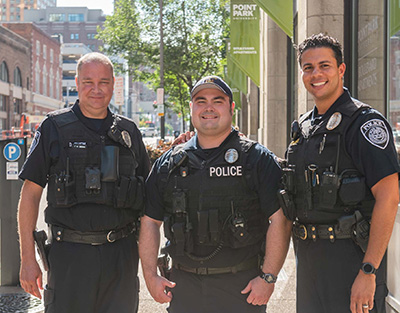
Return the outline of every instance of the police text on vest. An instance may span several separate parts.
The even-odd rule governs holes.
[[[238,176],[242,176],[242,166],[226,166],[224,167],[210,167],[209,172],[209,176],[212,177],[221,177]]]

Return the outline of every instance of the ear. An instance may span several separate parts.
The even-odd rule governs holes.
[[[191,100],[189,103],[190,113],[191,116],[192,114],[192,108],[193,104]]]
[[[78,80],[78,76],[76,75],[75,77],[76,89],[79,93]]]
[[[235,102],[233,101],[232,100],[231,109],[231,115],[235,114],[234,113],[235,106]]]
[[[339,74],[340,78],[343,78],[344,75],[346,70],[346,66],[345,63],[343,63],[339,65]]]

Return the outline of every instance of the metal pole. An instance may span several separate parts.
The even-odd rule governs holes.
[[[159,0],[160,16],[160,88],[164,88],[164,53],[163,32],[163,0]],[[165,139],[165,112],[164,97],[163,95],[163,100],[162,102],[164,106],[163,114],[164,113],[161,117],[160,121],[161,135],[161,139]]]

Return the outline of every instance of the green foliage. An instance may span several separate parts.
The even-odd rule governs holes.
[[[187,115],[190,98],[190,91],[197,80],[204,76],[213,74],[222,75],[223,67],[226,62],[226,39],[229,35],[229,23],[228,0],[163,0],[164,82],[165,93],[167,97],[167,105],[177,112],[182,113],[183,118]],[[159,71],[160,57],[160,27],[159,0],[118,0],[113,15],[107,18],[103,30],[99,32],[98,38],[105,42],[104,53],[124,58],[128,63],[130,72],[136,78],[146,82],[151,82],[154,88],[159,87],[160,75]]]

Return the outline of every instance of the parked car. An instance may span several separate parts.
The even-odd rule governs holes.
[[[152,137],[156,136],[157,133],[155,128],[153,127],[143,127],[139,128],[139,129],[143,137]]]

